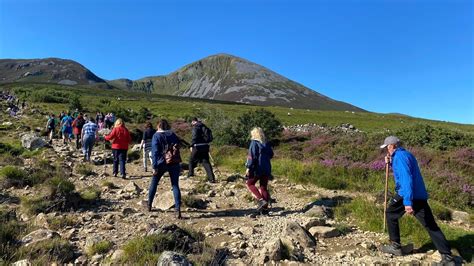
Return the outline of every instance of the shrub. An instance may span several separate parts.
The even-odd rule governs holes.
[[[123,248],[124,252],[124,256],[121,263],[135,263],[138,265],[144,265],[146,264],[151,265],[156,264],[159,257],[164,250],[173,250],[175,242],[171,234],[160,234],[158,235],[152,235],[143,237],[139,237],[131,240],[125,244]]]
[[[404,143],[410,146],[425,146],[440,150],[446,150],[451,148],[460,147],[472,147],[474,141],[474,137],[470,135],[466,135],[462,133],[455,131],[447,129],[435,127],[428,125],[418,124],[411,127],[404,128],[396,132],[396,136],[400,138]]]
[[[3,186],[8,188],[9,187],[22,187],[26,185],[32,185],[32,180],[29,179],[29,176],[27,172],[20,168],[13,166],[4,166],[0,171],[0,180]]]
[[[77,110],[82,111],[83,109],[83,107],[79,98],[79,96],[75,95],[71,97],[69,101],[69,107],[68,105],[69,110]]]
[[[261,127],[263,130],[268,141],[277,139],[281,134],[282,130],[282,126],[281,121],[277,119],[273,113],[264,109],[258,109],[258,110],[245,113],[239,117],[237,123],[232,132],[233,136],[231,136],[231,144],[237,145],[241,147],[245,147],[248,145],[250,138],[249,138],[251,129],[255,127]]]
[[[134,119],[136,123],[143,123],[151,119],[152,119],[153,115],[149,109],[145,107],[140,107],[140,108],[136,114],[135,115],[135,119]]]
[[[56,193],[57,195],[62,196],[66,196],[70,194],[74,191],[75,187],[73,183],[64,178],[56,176],[48,180],[47,184],[50,190],[50,194],[52,198]]]
[[[90,256],[92,256],[96,254],[105,254],[113,247],[113,243],[109,241],[105,240],[94,244],[87,249],[87,254]]]
[[[21,199],[21,204],[23,209],[24,208],[25,209],[27,213],[32,215],[40,213],[46,213],[48,212],[48,208],[50,207],[52,203],[50,200],[43,196],[37,196],[35,197],[30,197],[26,198],[26,197]]]
[[[0,142],[0,154],[9,154],[13,156],[18,156],[22,154],[25,150],[20,144],[14,145]]]
[[[26,227],[23,223],[17,220],[15,211],[10,210],[2,207],[0,210],[0,264],[4,261],[8,261],[12,260],[16,252],[18,240],[23,233]]]
[[[127,156],[127,158],[128,162],[133,162],[131,161],[139,160],[141,155],[141,152],[139,151],[135,151],[129,150]]]
[[[73,94],[68,92],[51,89],[47,88],[42,88],[44,89],[38,89],[33,91],[29,97],[30,101],[34,102],[53,103],[68,103],[71,101],[69,100],[72,96],[73,98]]]
[[[53,238],[55,239],[41,241],[27,247],[21,247],[18,252],[18,258],[27,258],[31,260],[34,260],[33,264],[41,264],[46,261],[47,262],[53,262],[66,263],[70,261],[74,258],[74,247],[69,241],[58,238]]]
[[[182,202],[183,202],[185,206],[192,208],[201,209],[205,209],[207,204],[206,203],[205,201],[196,197],[189,195],[187,195],[182,197]]]
[[[47,219],[49,226],[50,229],[55,230],[59,230],[63,229],[68,226],[75,226],[78,221],[74,217],[67,215],[64,216],[50,217],[47,218]]]

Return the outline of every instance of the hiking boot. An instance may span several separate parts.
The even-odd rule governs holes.
[[[258,202],[257,207],[257,211],[260,212],[263,208],[268,206],[268,202],[263,199],[260,199]]]
[[[441,254],[441,261],[437,262],[434,262],[430,265],[437,266],[452,266],[456,265],[456,263],[452,255],[450,254]]]
[[[261,213],[261,215],[267,215],[268,217],[270,210],[269,212],[269,208],[264,208],[266,207],[262,208]]]
[[[393,242],[388,245],[383,245],[381,248],[381,252],[391,254],[396,256],[400,256],[404,255],[402,253],[401,245],[398,243]]]
[[[117,177],[117,173],[113,173],[113,177]]]
[[[127,175],[122,175],[121,178],[125,180],[127,179],[126,176]]]
[[[182,214],[181,216],[181,211],[180,210],[176,210],[175,213],[175,218],[180,220],[183,219]]]

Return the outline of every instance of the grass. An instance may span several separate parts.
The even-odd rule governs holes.
[[[202,194],[206,193],[210,190],[210,186],[205,182],[200,182],[191,190],[191,194]]]
[[[32,180],[28,178],[30,177],[26,171],[18,167],[14,166],[4,166],[0,171],[0,182],[2,183],[3,187],[9,188],[10,187],[23,187],[27,185],[32,185]]]
[[[32,197],[25,197],[21,198],[21,205],[22,207],[28,214],[33,215],[40,213],[47,213],[48,207],[51,206],[51,201],[46,198],[43,196],[36,196]]]
[[[105,254],[111,250],[113,246],[113,243],[109,241],[105,240],[94,244],[87,249],[87,253],[90,257],[97,254]]]
[[[138,265],[143,265],[147,264],[149,265],[156,264],[161,253],[165,250],[171,250],[174,246],[174,241],[171,235],[167,234],[162,234],[158,235],[153,235],[135,238],[126,243],[123,247],[124,252],[124,256],[120,262],[120,263],[124,264],[128,264],[130,263]]]
[[[0,209],[0,264],[2,265],[14,259],[18,247],[17,242],[20,238],[20,236],[24,234],[27,228],[27,226],[22,222],[17,220],[15,211],[2,206]]]
[[[349,202],[336,207],[335,212],[335,216],[338,221],[345,221],[349,216],[357,226],[363,230],[378,232],[382,232],[383,226],[383,208],[363,198],[358,197]],[[431,241],[427,232],[417,220],[413,216],[404,215],[400,221],[400,231],[403,244],[412,243],[418,247],[433,248]],[[458,249],[462,257],[471,263],[473,253],[474,239],[474,232],[448,226],[444,224],[439,224],[452,247]]]
[[[101,183],[101,187],[106,187],[110,189],[112,189],[117,188],[115,184],[112,182],[108,181],[104,181]]]
[[[18,251],[17,258],[26,258],[31,260],[32,265],[44,265],[45,261],[51,263],[51,262],[64,263],[70,262],[74,257],[74,247],[69,241],[58,238],[53,238],[55,239],[46,240],[38,242],[27,247],[21,247]]]
[[[96,187],[87,187],[85,188],[79,192],[81,199],[87,202],[93,202],[99,199],[100,199],[101,191]]]
[[[75,169],[78,174],[86,176],[94,175],[96,173],[93,171],[93,167],[89,164],[85,163],[81,163],[76,166],[76,169]]]
[[[182,197],[182,202],[183,202],[185,206],[192,208],[201,209],[205,209],[207,204],[206,203],[205,201],[201,199],[191,195],[186,195]]]
[[[49,217],[47,218],[48,224],[50,229],[55,230],[59,230],[64,229],[64,228],[69,226],[73,226],[77,224],[77,219],[72,216],[68,215],[64,215],[64,216],[53,217]]]

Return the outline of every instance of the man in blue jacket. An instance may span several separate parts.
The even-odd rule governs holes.
[[[390,136],[385,139],[384,143],[380,148],[387,148],[388,153],[385,159],[386,163],[391,164],[394,176],[395,184],[395,196],[388,202],[386,215],[388,231],[391,244],[382,247],[382,252],[400,256],[402,255],[400,240],[399,219],[406,213],[415,216],[425,228],[428,232],[435,246],[443,257],[441,263],[453,262],[450,246],[443,233],[436,223],[429,205],[427,201],[428,195],[424,183],[416,158],[409,152],[400,146],[400,140],[394,136]]]

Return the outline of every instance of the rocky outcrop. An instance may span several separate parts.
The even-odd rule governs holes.
[[[30,133],[26,133],[21,136],[21,142],[23,147],[27,149],[32,150],[36,149],[41,148],[47,145],[47,142],[42,138],[37,136],[35,133],[31,132]]]

